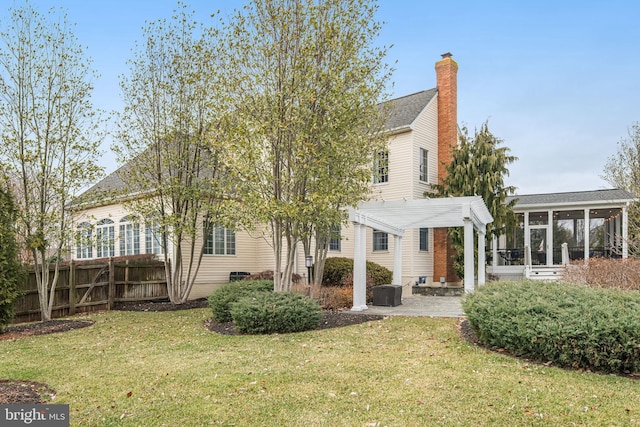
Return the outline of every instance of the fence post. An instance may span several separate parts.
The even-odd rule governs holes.
[[[69,262],[69,314],[74,315],[76,310],[75,277],[75,263],[73,259]]]
[[[108,267],[109,265],[109,274],[108,297],[108,302],[107,309],[110,310],[112,309],[115,297],[115,269],[113,257],[110,257]]]
[[[167,292],[167,295],[171,302],[172,301],[173,301],[170,294],[169,283],[171,272],[171,259],[167,257],[167,267],[165,267],[165,280]],[[168,270],[168,275],[167,273]]]
[[[127,287],[129,276],[129,261],[128,258],[125,262],[125,270],[124,279],[124,283],[125,293]]]

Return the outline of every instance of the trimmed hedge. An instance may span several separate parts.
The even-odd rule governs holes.
[[[208,303],[213,312],[213,319],[217,322],[221,323],[226,322],[232,322],[232,317],[230,311],[230,305],[235,302],[244,297],[254,295],[260,292],[273,292],[274,286],[272,281],[266,280],[247,280],[228,283],[217,289],[212,293],[208,299]]]
[[[244,297],[231,304],[231,315],[236,329],[239,333],[248,334],[264,334],[297,332],[316,329],[320,322],[322,311],[320,307],[313,299],[294,292],[262,292],[249,297]]]
[[[463,307],[472,328],[481,342],[487,345],[503,348],[516,355],[543,362],[551,362],[559,366],[611,373],[626,374],[640,372],[640,293],[610,289],[596,289],[564,283],[522,281],[489,283],[463,298]]]
[[[331,257],[326,259],[324,268],[322,286],[347,286],[351,283],[349,279],[353,272],[353,259],[341,257]],[[393,276],[392,272],[388,269],[372,261],[366,261],[366,268],[367,282],[371,281],[374,286],[389,284],[392,282]]]

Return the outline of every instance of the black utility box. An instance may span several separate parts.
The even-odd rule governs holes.
[[[402,286],[398,285],[381,285],[373,287],[373,305],[378,306],[394,306],[401,305]]]
[[[244,279],[245,277],[250,275],[250,273],[248,272],[230,272],[229,279],[230,282],[239,281]]]

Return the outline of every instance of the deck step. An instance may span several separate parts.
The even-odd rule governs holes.
[[[439,296],[459,296],[464,295],[464,286],[412,286],[412,295]]]
[[[532,267],[531,270],[525,272],[526,277],[532,280],[543,280],[556,281],[561,279],[565,271],[565,267],[561,266],[552,266],[548,267]]]

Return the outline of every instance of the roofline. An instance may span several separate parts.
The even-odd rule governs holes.
[[[606,200],[590,201],[570,202],[547,203],[525,204],[515,204],[513,208],[514,211],[524,210],[536,208],[538,209],[566,207],[568,208],[573,207],[591,207],[606,206],[610,207],[613,205],[623,206],[624,205],[628,206],[635,199],[617,199],[615,200]]]
[[[134,193],[122,194],[104,198],[102,197],[96,202],[95,200],[82,202],[70,205],[69,209],[73,212],[101,207],[111,205],[115,203],[125,203],[129,201],[135,200],[155,194],[155,190],[148,190],[146,191],[139,191]],[[104,192],[100,195],[104,196]]]
[[[516,199],[516,203],[513,210],[538,208],[571,207],[582,207],[605,206],[617,205],[620,206],[628,205],[632,202],[638,201],[639,199],[632,197],[601,199],[597,200],[565,201],[559,201],[544,203],[532,203],[522,204],[517,201],[521,197],[529,197],[542,196],[561,195],[585,193],[594,193],[612,191],[618,191],[622,189],[611,188],[613,189],[587,190],[583,191],[559,192],[555,193],[541,193],[517,195],[508,196],[507,201]],[[629,193],[624,190],[623,191],[630,195]]]
[[[383,130],[383,133],[388,136],[392,136],[408,132],[415,130],[414,129],[413,125],[422,112],[435,100],[437,100],[437,96],[433,96],[421,110],[417,117],[409,124],[390,129]],[[434,90],[438,93],[438,88],[437,87],[433,88],[419,91],[383,102],[382,104],[389,102],[393,102],[398,100],[404,98],[416,95],[420,93],[429,91]],[[459,133],[459,125],[458,128],[458,135]]]

